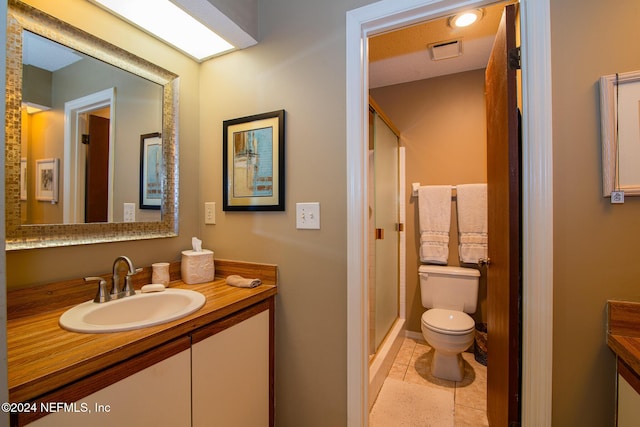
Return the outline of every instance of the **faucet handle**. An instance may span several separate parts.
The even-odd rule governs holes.
[[[101,277],[84,277],[85,282],[89,282],[98,281],[99,283],[99,288],[95,297],[94,300],[95,303],[101,303],[109,301],[111,299],[109,294],[107,291],[107,284],[105,279]]]
[[[135,295],[135,288],[134,290],[131,284],[131,277],[136,274],[143,271],[143,269],[141,268],[137,268],[131,273],[127,273],[127,274],[125,278],[125,284],[124,288],[122,292],[123,292],[125,296],[130,296]]]

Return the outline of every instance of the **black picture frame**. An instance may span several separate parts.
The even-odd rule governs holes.
[[[285,109],[223,121],[223,211],[285,211]]]

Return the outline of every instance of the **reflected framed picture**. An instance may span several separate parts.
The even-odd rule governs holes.
[[[141,209],[153,209],[157,210],[161,209],[162,199],[162,144],[161,133],[154,133],[144,134],[140,136],[140,180],[139,205]]]
[[[223,123],[223,211],[285,211],[285,110],[271,112],[225,121]]]
[[[48,201],[52,203],[57,203],[58,199],[58,181],[59,159],[55,158],[46,159],[36,160],[36,177],[35,186],[36,200],[41,201]]]

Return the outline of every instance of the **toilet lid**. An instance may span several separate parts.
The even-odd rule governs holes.
[[[474,329],[475,323],[473,319],[467,314],[460,311],[434,308],[427,311],[422,315],[422,323],[428,328],[437,332],[459,335],[467,333]]]

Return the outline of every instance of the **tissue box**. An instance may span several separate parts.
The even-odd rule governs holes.
[[[195,284],[213,281],[215,271],[214,266],[213,251],[204,249],[201,251],[188,250],[182,251],[181,270],[181,279],[187,284]]]

